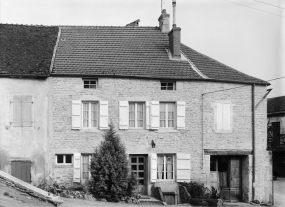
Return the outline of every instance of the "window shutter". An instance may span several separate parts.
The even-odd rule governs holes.
[[[21,96],[19,96],[15,95],[14,97],[13,95],[13,123],[12,121],[13,125],[13,126],[18,127],[22,126],[21,125],[21,119],[22,121],[21,114],[22,116],[21,108],[22,110],[21,105]]]
[[[80,153],[75,153],[73,154],[74,160],[74,164],[73,162],[74,170],[73,182],[80,182],[80,165],[81,167],[80,163],[81,155]]]
[[[119,101],[119,129],[128,129],[129,116],[128,101]]]
[[[223,130],[230,130],[231,128],[231,120],[230,118],[231,116],[230,111],[231,107],[230,105],[232,104],[223,104]]]
[[[108,127],[108,101],[100,101],[100,129],[107,129]]]
[[[150,128],[153,129],[158,129],[159,127],[159,102],[157,101],[151,101],[150,104]]]
[[[222,130],[223,122],[223,104],[221,103],[217,103],[216,106],[216,121],[215,126],[216,124],[216,130]]]
[[[72,103],[72,129],[81,129],[81,101],[79,100],[73,100]]]
[[[146,119],[146,129],[150,129],[150,113],[149,115],[150,111],[150,102],[148,101],[146,101],[146,117],[145,115]]]
[[[152,153],[151,156],[151,182],[156,182],[157,178],[157,155],[156,153]]]
[[[190,182],[190,154],[177,153],[177,182]]]
[[[186,103],[184,102],[178,101],[177,104],[177,129],[185,129],[185,107]]]

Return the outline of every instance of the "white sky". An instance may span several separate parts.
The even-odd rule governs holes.
[[[183,43],[192,48],[240,71],[264,80],[285,76],[285,0],[177,0],[177,15],[176,19],[177,26],[181,27],[181,37]],[[161,9],[161,0],[0,0],[0,23],[27,24],[58,25],[90,25],[123,26],[137,19],[140,19],[140,26],[158,26],[157,20],[160,15]],[[273,89],[268,97],[285,96],[285,78],[279,80],[273,81],[269,87]],[[163,6],[170,15],[172,23],[172,0],[164,0]],[[283,7],[283,9],[268,5],[267,4]]]

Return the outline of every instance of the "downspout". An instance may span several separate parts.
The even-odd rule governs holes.
[[[201,122],[202,130],[202,158],[201,165],[201,169],[203,169],[204,154],[203,143],[203,137],[204,139],[203,135],[203,131],[204,125],[203,123],[204,119],[203,106],[203,100],[204,94],[202,94],[202,124]]]
[[[254,201],[255,195],[255,157],[256,153],[255,146],[255,84],[253,84],[252,87],[252,148],[253,152],[252,163],[252,201]]]

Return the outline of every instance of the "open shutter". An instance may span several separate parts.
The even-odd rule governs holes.
[[[156,182],[157,178],[157,155],[156,153],[152,153],[151,156],[151,179],[150,177],[151,182]]]
[[[81,158],[81,154],[79,153],[74,153],[73,156],[74,157],[74,161],[73,165],[74,167],[74,171],[73,182],[80,182],[80,166],[81,166],[80,162]]]
[[[108,101],[100,101],[100,127],[98,128],[103,129],[107,129],[108,127]]]
[[[119,101],[119,129],[128,129],[129,116],[128,101]]]
[[[185,129],[185,107],[186,103],[181,101],[178,101],[176,105],[177,105],[177,129]]]
[[[226,103],[228,104],[223,104],[223,130],[230,130],[231,128],[231,121],[230,117],[231,117],[230,113],[231,109],[231,104],[230,104]]]
[[[157,101],[151,101],[150,104],[150,129],[159,129],[159,102]]]
[[[89,172],[89,179],[91,179],[91,163],[92,155],[89,155],[89,164],[88,168]]]
[[[217,103],[216,106],[216,117],[215,122],[216,130],[221,130],[222,128],[222,126],[223,122],[222,124],[223,114],[223,104],[221,103]]]
[[[81,101],[79,100],[73,100],[72,103],[72,129],[81,129]]]
[[[190,154],[177,153],[177,182],[190,182]]]
[[[146,119],[146,129],[150,129],[150,102],[148,101],[146,101],[146,117],[145,115]]]

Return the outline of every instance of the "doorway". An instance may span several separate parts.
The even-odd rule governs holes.
[[[226,201],[235,202],[241,201],[242,189],[241,191],[242,184],[241,157],[237,156],[211,156],[210,159],[211,184],[219,191],[221,195]]]
[[[137,178],[138,182],[137,188],[135,189],[134,193],[137,194],[146,195],[147,193],[147,156],[145,155],[130,155],[130,161],[131,169],[131,173]]]
[[[15,177],[28,183],[31,183],[31,162],[29,161],[12,161],[11,164],[11,175]]]

